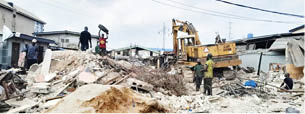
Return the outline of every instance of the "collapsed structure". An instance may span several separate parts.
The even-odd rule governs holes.
[[[67,51],[53,51],[51,56],[45,56],[44,62],[31,66],[29,73],[23,74],[17,69],[13,69],[1,71],[2,98],[0,111],[13,113],[22,112],[51,112],[84,113],[93,112],[97,113],[128,112],[136,113],[177,112],[252,112],[285,112],[287,108],[303,112],[304,93],[303,88],[304,84],[300,81],[295,82],[295,89],[292,91],[282,91],[277,88],[282,81],[282,72],[261,73],[262,76],[257,76],[253,70],[243,69],[234,74],[224,73],[224,78],[213,78],[213,96],[204,96],[202,90],[196,92],[192,79],[193,75],[191,70],[187,66],[177,64],[173,65],[168,69],[156,69],[152,66],[143,64],[139,61],[116,61],[110,58],[92,54],[91,52]],[[253,80],[257,83],[257,87],[253,88],[243,85],[247,80]]]

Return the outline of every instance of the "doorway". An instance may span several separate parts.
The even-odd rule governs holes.
[[[13,42],[12,45],[12,57],[10,58],[12,58],[11,62],[11,66],[16,68],[17,66],[18,68],[18,63],[20,51],[20,43],[17,43]]]

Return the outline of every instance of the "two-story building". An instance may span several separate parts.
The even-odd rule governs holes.
[[[27,44],[31,44],[32,39],[37,39],[37,43],[39,47],[38,60],[40,63],[43,59],[43,57],[45,49],[47,49],[50,43],[54,43],[54,41],[42,38],[38,38],[31,35],[35,32],[42,32],[45,22],[30,12],[27,11],[17,6],[10,2],[7,2],[3,0],[0,0],[0,64],[1,68],[7,68],[8,66],[15,67],[17,66],[20,53],[25,46]],[[8,27],[13,33],[7,40],[3,41],[2,40],[3,32],[3,28],[4,26]]]

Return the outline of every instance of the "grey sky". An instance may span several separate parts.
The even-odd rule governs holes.
[[[25,9],[32,12],[46,22],[45,31],[68,30],[81,32],[84,26],[88,26],[91,34],[98,34],[98,24],[104,24],[110,31],[108,45],[111,49],[129,46],[131,43],[153,48],[162,48],[162,34],[158,33],[162,31],[163,24],[164,22],[167,28],[166,43],[166,48],[172,48],[171,23],[171,19],[174,18],[181,20],[186,20],[193,23],[198,32],[202,43],[213,43],[217,32],[223,37],[227,38],[229,31],[229,22],[232,22],[231,27],[231,39],[228,40],[244,38],[248,33],[252,33],[256,36],[287,32],[289,30],[302,24],[303,23],[290,24],[270,23],[266,22],[248,21],[225,18],[212,16],[180,9],[156,3],[151,0],[8,0]],[[273,14],[247,9],[226,4],[212,0],[174,0],[205,9],[242,16],[263,19],[285,21],[303,22],[303,19],[292,17]],[[229,0],[232,2],[275,11],[304,15],[304,0]],[[173,4],[175,4],[166,0],[160,0],[163,2]],[[190,9],[188,6],[184,8]],[[194,8],[190,10],[198,10]],[[185,7],[183,6],[176,5],[180,7]]]

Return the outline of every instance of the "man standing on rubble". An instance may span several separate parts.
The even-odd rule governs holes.
[[[38,52],[38,47],[36,46],[37,40],[35,39],[32,40],[32,45],[27,45],[23,51],[24,52],[26,52],[26,65],[27,63],[26,68],[29,69],[30,67],[30,66],[38,62],[37,60]]]
[[[212,59],[212,54],[209,53],[207,56],[206,67],[207,65],[207,71],[205,72],[204,79],[204,94],[208,93],[206,94],[208,95],[212,95],[212,83],[213,75],[214,63]]]
[[[280,87],[284,86],[285,83],[285,87],[283,87],[287,90],[289,90],[293,89],[293,81],[290,77],[290,74],[289,73],[285,73],[284,77],[285,75],[285,78],[283,82]]]
[[[88,31],[88,27],[87,26],[83,29],[85,30],[81,32],[80,36],[80,40],[78,46],[78,48],[81,43],[81,50],[83,51],[87,51],[85,50],[89,49],[89,42],[90,44],[90,48],[92,48],[91,37],[91,35]]]
[[[196,85],[196,91],[199,91],[201,83],[202,83],[202,79],[204,74],[204,67],[201,63],[199,59],[197,60],[197,64],[192,68],[195,72],[194,80]]]

